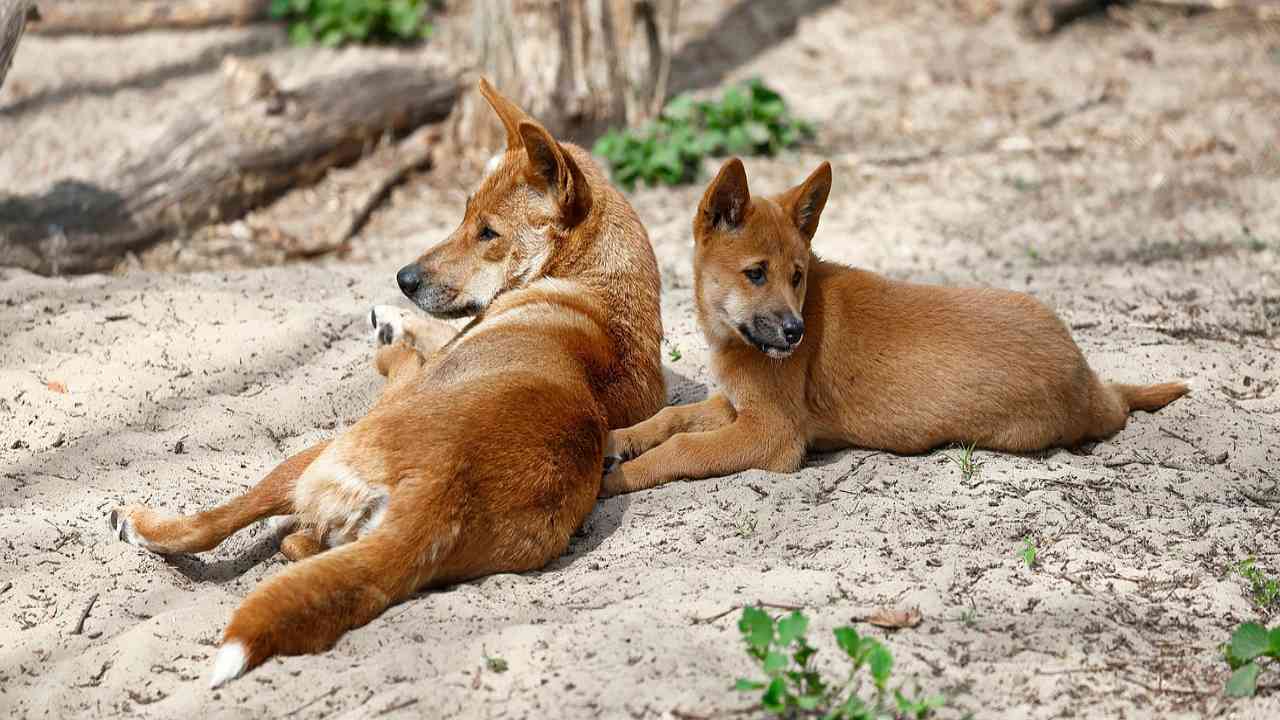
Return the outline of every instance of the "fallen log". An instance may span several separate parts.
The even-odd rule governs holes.
[[[91,33],[96,34],[121,34],[153,29],[188,29],[220,25],[240,25],[267,18],[271,4],[269,0],[40,0],[41,21],[32,27],[32,31],[43,34]]]
[[[202,225],[236,218],[293,187],[315,183],[329,168],[354,162],[385,133],[400,135],[446,117],[461,91],[456,77],[444,71],[411,66],[385,66],[354,74],[318,80],[300,88],[281,91],[284,103],[273,105],[269,97],[233,108],[214,100],[171,125],[142,159],[101,175],[111,183],[103,186],[68,179],[59,182],[43,196],[0,196],[0,265],[18,266],[41,274],[80,273],[109,270],[128,253]]]
[[[19,42],[29,21],[38,21],[40,17],[33,0],[13,0],[0,4],[0,87],[3,87],[4,80],[10,67]]]

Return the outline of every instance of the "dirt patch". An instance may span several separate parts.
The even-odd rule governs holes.
[[[1265,620],[1230,567],[1245,556],[1280,574],[1280,344],[1280,190],[1274,117],[1280,116],[1280,35],[1264,28],[1173,17],[1082,23],[1048,44],[1023,41],[1007,8],[987,18],[926,3],[842,4],[804,21],[797,37],[736,71],[735,78],[763,75],[822,128],[818,148],[746,165],[755,191],[782,190],[825,158],[834,160],[836,185],[814,245],[823,255],[905,279],[1028,290],[1063,314],[1093,366],[1106,378],[1137,383],[1187,377],[1195,391],[1157,415],[1139,413],[1116,438],[1079,451],[1023,456],[978,452],[980,471],[966,479],[942,451],[914,458],[857,450],[815,457],[799,474],[747,473],[601,501],[565,556],[540,573],[497,576],[412,598],[319,656],[275,660],[216,694],[203,685],[220,631],[236,602],[283,564],[265,527],[249,529],[210,554],[168,562],[110,538],[102,514],[121,501],[192,511],[243,490],[281,459],[359,418],[377,389],[363,317],[370,303],[395,301],[394,270],[448,232],[460,216],[466,178],[433,176],[401,186],[352,247],[354,260],[178,275],[143,272],[52,280],[9,271],[0,276],[0,588],[0,707],[19,717],[83,715],[335,716],[720,717],[752,705],[728,687],[750,668],[731,613],[709,623],[701,620],[755,601],[809,607],[815,641],[833,661],[829,632],[880,605],[920,607],[923,624],[894,633],[859,624],[894,650],[897,676],[951,699],[941,717],[1280,716],[1275,677],[1258,699],[1228,702],[1219,646],[1240,621]],[[655,242],[664,275],[670,397],[680,403],[704,397],[712,383],[691,312],[689,219],[701,186],[631,195]],[[48,166],[0,155],[8,192],[40,189],[54,167],[80,167],[43,134]],[[137,112],[143,88],[74,100],[87,113]],[[38,136],[57,114],[6,115],[0,104],[0,127]],[[59,39],[27,38],[51,69],[70,62]],[[247,35],[212,34],[190,53]],[[486,671],[485,654],[507,660],[507,673]],[[1031,569],[1019,554],[1029,539],[1040,551]],[[71,633],[91,595],[98,595],[79,635]],[[286,49],[278,60],[304,71],[304,58]],[[102,131],[102,143],[129,132],[127,123]],[[27,79],[30,97],[55,90]],[[1105,89],[1109,99],[1076,110]]]

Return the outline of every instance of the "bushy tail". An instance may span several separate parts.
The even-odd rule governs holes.
[[[1180,382],[1171,382],[1151,385],[1129,385],[1114,383],[1110,386],[1118,393],[1130,413],[1135,410],[1156,411],[1189,392],[1188,386]]]
[[[392,604],[408,596],[430,578],[435,560],[445,558],[454,540],[452,533],[407,532],[408,528],[384,526],[351,544],[328,550],[282,570],[258,586],[236,610],[224,634],[210,678],[210,686],[216,688],[275,655],[292,655],[319,652],[330,648],[346,631],[370,622]]]

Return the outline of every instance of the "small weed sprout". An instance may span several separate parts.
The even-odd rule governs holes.
[[[974,452],[976,448],[976,442],[965,446],[958,446],[959,454],[955,455],[944,453],[944,457],[957,466],[961,473],[962,477],[965,482],[971,482],[982,466],[983,462],[979,461],[974,458]]]
[[[1256,558],[1250,557],[1236,564],[1235,571],[1250,584],[1250,589],[1252,600],[1259,609],[1264,611],[1270,611],[1280,606],[1280,579],[1268,575],[1256,566]]]
[[[809,619],[798,610],[775,621],[764,609],[743,608],[739,625],[748,653],[759,665],[765,676],[764,680],[738,679],[734,687],[740,692],[760,692],[761,708],[771,714],[790,717],[821,717],[828,720],[883,720],[893,718],[924,718],[945,702],[940,695],[922,698],[905,695],[901,688],[889,690],[894,657],[878,639],[860,636],[852,627],[840,627],[834,630],[835,641],[851,663],[846,676],[841,683],[824,678],[815,665],[816,649],[806,641]],[[862,697],[863,668],[869,671],[872,684],[870,697]]]
[[[672,346],[669,351],[669,358],[671,362],[678,362],[682,357],[682,352],[678,346]]]
[[[738,516],[734,523],[736,532],[739,537],[745,539],[751,537],[756,531],[758,524],[758,518],[756,515],[743,513]]]
[[[1038,550],[1033,540],[1029,537],[1024,537],[1024,548],[1019,552],[1025,564],[1028,568],[1033,568],[1037,562],[1038,556]]]
[[[977,614],[976,609],[971,608],[961,611],[960,620],[963,625],[968,628],[972,628],[976,626],[977,618]]]
[[[1280,659],[1280,625],[1269,630],[1261,625],[1254,623],[1246,623],[1239,626],[1233,634],[1228,645],[1224,646],[1224,656],[1233,671],[1224,689],[1227,695],[1233,697],[1250,697],[1255,694],[1259,675],[1265,666],[1275,667]]]
[[[506,672],[509,668],[507,661],[501,657],[488,655],[487,650],[482,649],[482,653],[485,666],[489,671],[498,674]]]

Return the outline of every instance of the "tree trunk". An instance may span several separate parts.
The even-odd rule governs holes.
[[[267,17],[271,0],[40,0],[42,20],[32,28],[34,32],[45,34],[75,33],[120,34],[160,28],[187,29],[218,25],[240,25]]]
[[[0,6],[0,88],[2,86],[28,21],[37,21],[40,17],[33,0],[4,0]]]
[[[0,196],[0,265],[14,265],[44,274],[93,272],[111,269],[126,253],[205,224],[233,218],[295,186],[314,183],[328,168],[356,161],[383,133],[404,133],[447,116],[459,93],[458,80],[447,73],[410,66],[385,66],[350,75],[322,79],[291,92],[271,93],[234,108],[214,101],[173,124],[142,160],[102,174],[111,184],[104,186],[64,179],[41,197]]]
[[[658,114],[666,94],[675,24],[678,19],[678,0],[475,0],[472,10],[471,48],[478,71],[558,137],[581,142],[589,140],[609,126],[640,123]],[[449,136],[463,153],[474,151],[489,153],[501,149],[505,135],[484,102],[473,93],[464,93],[450,122]]]

